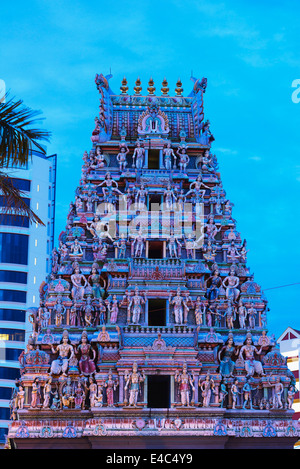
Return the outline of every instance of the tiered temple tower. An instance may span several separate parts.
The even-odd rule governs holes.
[[[159,94],[152,77],[144,91],[140,78],[136,81],[133,94],[129,96],[126,77],[122,81],[119,95],[110,89],[110,77],[99,74],[95,79],[100,99],[99,114],[95,119],[91,150],[84,152],[81,178],[68,214],[66,229],[59,235],[59,244],[52,254],[52,273],[40,287],[40,308],[30,310],[33,330],[25,353],[20,357],[21,375],[12,400],[12,421],[9,431],[9,443],[17,447],[54,448],[124,448],[128,447],[207,448],[292,447],[299,436],[298,424],[291,419],[295,381],[267,328],[267,300],[247,265],[248,248],[237,227],[218,169],[217,156],[210,151],[213,140],[209,121],[204,118],[203,99],[208,80],[193,79],[192,91],[185,96],[179,79],[171,96],[167,79],[163,80]]]

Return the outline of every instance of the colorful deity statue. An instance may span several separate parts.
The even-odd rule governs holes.
[[[133,406],[136,407],[138,402],[138,398],[141,391],[141,383],[145,381],[145,377],[144,373],[139,373],[138,370],[137,364],[138,363],[134,362],[132,370],[129,374],[125,375],[125,391],[129,390],[129,406]]]
[[[186,363],[185,362],[182,368],[182,373],[178,370],[176,370],[175,377],[175,382],[179,384],[179,389],[181,405],[189,407],[190,405],[190,388],[192,389],[193,393],[195,392],[194,381],[195,381],[194,377],[190,374],[188,374],[187,367]]]

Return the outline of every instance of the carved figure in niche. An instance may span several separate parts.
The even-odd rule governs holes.
[[[257,314],[257,310],[254,307],[252,303],[249,309],[248,307],[247,313],[249,320],[249,325],[250,329],[254,329],[255,327],[255,319]]]
[[[105,293],[106,283],[99,273],[98,268],[98,264],[94,263],[92,267],[91,273],[88,278],[88,283],[91,285],[93,298],[98,299],[103,297]]]
[[[135,205],[137,210],[144,210],[146,209],[146,205],[147,197],[148,192],[143,183],[137,191],[135,197]]]
[[[69,253],[69,251],[67,245],[64,243],[60,243],[59,251],[60,255],[60,263],[64,262],[68,257]]]
[[[75,268],[75,273],[71,275],[71,281],[73,286],[71,291],[72,297],[75,300],[83,300],[85,289],[88,285],[88,283],[84,275],[80,273],[80,269],[78,265],[76,265]],[[83,281],[83,286],[82,284]]]
[[[246,327],[247,309],[243,304],[242,300],[240,300],[238,306],[238,312],[239,324],[241,329],[245,329]]]
[[[205,172],[211,172],[209,173],[215,172],[214,161],[214,159],[209,150],[205,150],[202,159],[202,171]]]
[[[95,325],[97,325],[98,321],[98,314],[99,316],[99,325],[102,325],[106,323],[106,307],[104,302],[102,298],[100,298],[99,297],[97,310],[98,310],[97,316],[95,319]]]
[[[233,383],[231,387],[232,403],[232,409],[235,409],[237,404],[238,399],[238,395],[241,394],[242,394],[239,390],[238,384],[239,382],[237,378]]]
[[[246,263],[247,259],[247,252],[248,254],[249,250],[247,250],[247,244],[246,240],[244,240],[240,253],[240,257],[242,262],[245,263]]]
[[[72,243],[70,247],[70,251],[69,256],[72,258],[79,257],[77,258],[82,258],[83,256],[83,251],[81,246],[78,240],[78,238],[75,238],[74,242]]]
[[[145,304],[146,300],[146,295],[144,292],[144,299],[140,294],[139,296],[139,291],[137,286],[135,289],[135,293],[129,301],[129,310],[132,311],[132,317],[131,322],[134,324],[138,324],[141,316],[142,310],[142,304]]]
[[[134,257],[140,258],[141,257],[142,257],[145,246],[145,238],[143,235],[143,234],[142,230],[139,230],[138,234],[135,236],[132,242],[132,249],[134,249]]]
[[[93,253],[93,257],[95,261],[99,260],[104,261],[106,260],[108,248],[108,244],[101,239],[103,238],[98,238],[100,239],[95,240],[92,246]]]
[[[171,184],[168,184],[167,189],[165,190],[163,195],[164,199],[164,209],[168,211],[173,210],[174,210],[174,205],[176,202],[176,196],[174,192],[174,189],[172,189]]]
[[[269,375],[268,380],[269,386],[274,388],[273,391],[273,400],[272,398],[273,403],[273,407],[276,408],[283,409],[282,396],[284,389],[283,385],[280,380],[281,380],[280,376],[276,376],[275,381],[275,383],[271,383],[270,381],[270,377]]]
[[[190,405],[190,385],[194,394],[195,390],[194,383],[194,377],[187,372],[187,366],[184,362],[181,374],[180,371],[176,369],[174,380],[175,378],[175,382],[179,384],[179,390],[181,402],[181,405],[189,407]]]
[[[53,308],[53,311],[55,315],[55,323],[57,327],[60,327],[62,324],[62,320],[66,312],[66,309],[64,305],[63,306],[62,297],[60,296],[58,296],[56,300],[56,303]]]
[[[93,305],[92,306],[92,301],[90,296],[89,295],[86,299],[86,303],[82,306],[82,309],[84,314],[84,318],[85,326],[87,327],[91,327],[93,324],[95,309]]]
[[[202,300],[200,296],[198,296],[195,303],[195,312],[194,310],[196,324],[201,326],[203,323],[203,318],[205,314],[206,307]]]
[[[181,254],[181,244],[177,237],[172,233],[171,233],[168,240],[168,247],[169,255],[172,259],[172,257],[178,258],[179,256],[179,251]]]
[[[134,202],[134,195],[130,187],[128,187],[126,193],[125,197],[126,199],[126,204],[127,210],[128,212],[131,208],[131,206]]]
[[[253,344],[252,337],[251,333],[248,333],[244,344],[241,348],[239,354],[239,358],[245,360],[244,365],[245,369],[247,373],[247,377],[249,376],[253,376],[255,372],[259,375],[264,375],[263,367],[260,361],[254,359],[255,353],[259,356],[262,351],[262,347],[258,350]]]
[[[247,405],[249,405],[249,409],[251,409],[253,408],[252,403],[252,390],[255,390],[256,388],[251,386],[250,379],[248,379],[245,383],[242,389],[244,396],[243,408],[246,409]]]
[[[180,172],[185,172],[186,170],[186,168],[190,160],[186,152],[186,146],[182,145],[184,146],[179,146],[179,147],[176,153],[178,155],[179,159],[179,164]]]
[[[95,161],[96,161],[95,168],[92,169],[95,169],[102,168],[106,166],[106,161],[103,154],[100,146],[97,146],[96,150]]]
[[[96,372],[96,367],[94,361],[96,357],[96,353],[92,346],[89,344],[88,339],[87,333],[84,329],[81,336],[81,341],[76,349],[76,353],[80,354],[79,363],[79,370],[82,375],[88,376]],[[92,353],[92,357],[90,356]]]
[[[225,399],[228,394],[226,387],[226,384],[222,382],[220,385],[220,390],[218,400],[219,404],[220,402],[220,407],[223,408],[225,400]]]
[[[60,391],[61,407],[65,409],[70,408],[73,406],[75,398],[74,397],[74,387],[72,384],[71,378],[69,376],[65,381],[61,383],[60,387]]]
[[[172,296],[170,293],[169,299],[170,305],[174,305],[173,312],[176,324],[183,324],[183,313],[184,307],[186,304],[185,298],[181,295],[181,290],[178,286],[176,295],[175,295],[172,300]]]
[[[97,385],[92,375],[89,378],[89,383],[87,387],[87,389],[89,392],[89,396],[90,406],[91,408],[95,407],[95,405],[97,397]]]
[[[217,226],[215,222],[214,223],[214,218],[213,216],[209,216],[208,222],[204,224],[204,230],[205,232],[204,237],[213,242],[214,241],[217,234],[217,233],[221,231],[222,226],[220,224],[219,229]]]
[[[197,205],[198,204],[203,204],[204,201],[205,189],[209,189],[211,188],[203,183],[201,174],[199,174],[196,180],[190,184],[189,189],[185,196],[185,202],[189,197],[193,196],[192,202]],[[201,188],[204,187],[204,189]]]
[[[184,241],[186,250],[187,258],[187,259],[192,258],[190,259],[195,259],[196,257],[196,251],[195,240],[191,233],[188,233],[188,237],[184,236]]]
[[[123,233],[121,233],[121,235],[118,241],[114,242],[114,245],[117,247],[118,251],[118,257],[119,259],[127,257],[126,256],[126,247],[128,243],[127,239],[125,238],[125,234]]]
[[[118,183],[112,179],[110,172],[107,172],[104,181],[97,186],[98,187],[102,187],[102,192],[104,197],[105,205],[105,212],[109,213],[113,211],[115,207],[116,201],[116,194],[118,194],[122,197],[124,198],[124,194],[118,189]]]
[[[139,141],[138,143],[137,141],[137,145],[135,149],[132,157],[133,159],[133,163],[132,167],[134,168],[135,167],[139,170],[143,168],[144,164],[145,152],[145,150]]]
[[[206,243],[203,247],[203,258],[207,261],[214,262],[217,254],[217,249],[216,245],[212,244],[212,241],[208,239],[207,244]]]
[[[61,373],[66,376],[68,370],[69,364],[69,360],[74,357],[74,349],[69,340],[68,332],[65,330],[62,336],[62,341],[55,349],[52,344],[51,347],[52,353],[58,353],[59,354],[57,359],[53,360],[51,365],[50,374],[54,374],[57,375]]]
[[[297,391],[293,385],[290,385],[288,389],[287,396],[287,401],[288,409],[292,409],[294,401],[294,397]]]
[[[199,386],[202,392],[203,402],[203,407],[209,407],[212,393],[215,392],[214,380],[210,377],[209,372],[201,383],[199,379]]]
[[[22,409],[24,408],[24,404],[25,394],[24,387],[20,385],[17,392],[16,398],[16,402],[15,404],[17,409]]]
[[[101,239],[102,243],[104,238],[109,238],[112,242],[112,238],[109,232],[109,223],[101,221],[99,216],[96,214],[92,222],[88,225],[87,224],[87,228],[91,233],[94,238],[99,238],[99,242]]]
[[[32,385],[31,404],[32,409],[33,408],[37,407],[40,403],[40,388],[39,379],[40,378],[36,377],[33,382]]]
[[[238,288],[239,284],[239,279],[240,278],[235,275],[235,268],[232,266],[230,269],[229,276],[228,276],[224,279],[222,283],[223,285],[226,290],[226,298],[228,299],[232,299],[235,301],[238,299],[240,292]]]
[[[86,390],[83,387],[83,386],[79,379],[75,388],[74,393],[74,398],[75,408],[78,409],[84,409],[85,405]]]
[[[237,248],[236,249],[234,241],[231,241],[231,243],[229,247],[228,246],[227,255],[227,262],[233,262],[231,263],[238,262],[239,262],[240,255]]]
[[[221,375],[226,378],[232,377],[235,367],[235,363],[233,359],[234,356],[238,355],[238,351],[235,345],[232,333],[229,333],[227,340],[218,353],[218,358],[220,363],[219,368]]]
[[[120,172],[125,171],[127,164],[127,162],[126,157],[129,152],[129,150],[127,146],[123,143],[121,143],[120,146],[120,150],[116,158],[119,164]]]
[[[117,321],[119,310],[118,303],[116,295],[113,295],[113,299],[108,305],[108,306],[110,313],[110,322],[111,324],[115,324]]]
[[[74,327],[78,324],[76,323],[80,324],[80,320],[78,316],[79,314],[79,306],[75,300],[74,302],[70,309],[70,316],[69,323],[71,327]]]
[[[51,395],[52,393],[52,377],[50,377],[45,384],[44,388],[43,389],[43,395],[44,399],[43,404],[43,408],[49,408]]]
[[[127,375],[125,375],[125,391],[129,390],[129,406],[133,406],[135,407],[137,406],[138,396],[141,391],[141,388],[140,383],[141,383],[145,380],[145,376],[144,373],[139,373],[138,370],[137,364],[138,363],[134,362],[132,372],[131,372]]]
[[[219,274],[219,273],[218,269],[215,269],[213,275],[209,277],[205,283],[206,291],[206,295],[207,299],[211,302],[217,300],[219,295],[219,291],[222,284],[222,280]],[[210,286],[207,288],[208,284]]]
[[[208,121],[206,121],[203,125],[202,133],[199,139],[199,143],[206,146],[209,146],[214,139],[214,138],[210,130],[210,122]]]
[[[226,319],[228,329],[233,329],[234,327],[234,322],[236,318],[236,310],[232,300],[229,300],[226,310],[224,315]]]
[[[173,163],[175,169],[176,165],[176,160],[177,158],[172,148],[170,143],[169,143],[166,145],[168,146],[163,149],[164,165],[167,170],[171,170],[172,168],[172,157],[174,158],[174,162]]]
[[[106,389],[107,406],[110,407],[114,407],[114,392],[119,384],[118,381],[113,379],[113,375],[111,370],[109,370],[108,377],[104,384],[104,386]]]

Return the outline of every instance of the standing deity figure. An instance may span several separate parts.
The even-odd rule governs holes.
[[[297,391],[293,385],[290,385],[288,389],[287,396],[287,403],[288,409],[292,409],[294,401],[294,397]]]
[[[210,123],[211,122],[207,121],[203,124],[202,132],[201,135],[199,139],[199,143],[206,146],[210,145],[213,140],[214,140],[214,136],[212,134],[210,130]]]
[[[55,348],[51,346],[52,353],[56,353],[58,350],[58,358],[54,360],[51,365],[50,374],[58,375],[62,372],[66,377],[69,365],[69,360],[74,357],[74,350],[73,346],[69,342],[69,338],[68,333],[65,329],[62,336],[62,342]]]
[[[131,246],[134,253],[134,257],[140,258],[141,257],[142,257],[145,246],[145,242],[146,238],[143,235],[143,234],[142,230],[139,230],[138,234],[134,236]]]
[[[186,146],[179,146],[179,147],[176,153],[178,155],[179,159],[179,164],[180,172],[185,172],[186,170],[186,168],[190,160],[186,152]]]
[[[39,379],[40,378],[36,377],[33,382],[32,385],[31,403],[31,407],[34,408],[36,408],[40,403],[40,388]]]
[[[216,234],[221,231],[222,226],[220,224],[219,229],[217,226],[214,220],[213,214],[212,216],[209,216],[208,221],[204,224],[205,238],[207,238],[207,240],[214,241],[215,241]]]
[[[97,397],[97,384],[94,379],[93,376],[90,376],[89,379],[89,384],[87,387],[87,389],[89,392],[90,407],[92,408],[96,406],[95,405]]]
[[[220,402],[220,407],[223,408],[225,400],[225,399],[228,394],[226,387],[226,384],[222,382],[220,385],[220,390],[218,400],[219,404]]]
[[[75,350],[80,356],[79,361],[79,369],[81,374],[87,376],[91,375],[91,374],[95,373],[96,369],[95,363],[94,361],[96,357],[96,352],[89,343],[87,333],[84,329],[81,336],[81,342]]]
[[[254,329],[255,327],[255,319],[257,314],[257,310],[254,307],[252,303],[249,309],[248,307],[247,313],[249,320],[249,325],[250,329]]]
[[[185,235],[184,240],[186,250],[187,258],[187,259],[192,258],[190,259],[195,259],[196,257],[196,251],[195,240],[191,233],[188,233],[188,234],[187,238]]]
[[[75,268],[75,273],[71,275],[71,281],[73,286],[71,291],[72,297],[75,300],[83,300],[84,295],[85,291],[85,287],[89,285],[84,275],[80,273],[80,269],[78,265],[76,265]],[[83,281],[83,286],[82,284]]]
[[[52,392],[52,378],[50,375],[50,377],[45,384],[44,388],[43,389],[43,398],[44,396],[43,404],[43,408],[49,408],[50,403],[50,399]]]
[[[244,366],[247,373],[247,377],[249,376],[253,376],[255,372],[259,375],[264,375],[263,368],[261,362],[254,359],[255,354],[260,355],[262,350],[262,346],[259,350],[252,344],[252,337],[251,333],[247,333],[246,339],[244,344],[241,348],[239,354],[239,358],[245,360]]]
[[[128,243],[127,239],[125,238],[125,234],[123,233],[122,232],[120,237],[116,242],[115,240],[114,244],[118,250],[118,257],[119,259],[127,257],[126,256],[126,247]]]
[[[172,232],[169,237],[168,244],[169,256],[172,257],[178,258],[179,256],[179,250],[181,253],[181,244],[180,242],[174,234]]]
[[[238,308],[238,312],[239,324],[241,329],[245,329],[246,327],[247,309],[243,304],[242,300],[240,300],[239,303]]]
[[[64,409],[71,408],[74,402],[74,385],[72,385],[72,382],[70,377],[69,377],[64,381],[62,382],[60,386],[60,390],[59,395],[60,393],[61,404]]]
[[[206,307],[202,300],[200,296],[198,296],[194,305],[195,310],[194,311],[196,324],[201,326],[202,324],[203,326],[203,318],[205,314],[205,311]]]
[[[236,309],[233,303],[232,299],[231,298],[228,302],[228,303],[224,316],[226,319],[228,329],[233,329],[234,327],[234,322],[236,318]]]
[[[183,316],[184,306],[186,305],[186,301],[184,297],[180,295],[181,291],[180,287],[178,287],[177,290],[176,295],[175,295],[172,300],[172,296],[170,293],[169,299],[170,305],[174,305],[173,312],[176,324],[183,324]]]
[[[136,192],[135,197],[135,205],[137,210],[144,210],[146,209],[146,205],[147,197],[148,192],[143,183],[140,187]]]
[[[164,165],[167,170],[171,170],[172,168],[172,157],[174,158],[174,162],[173,164],[175,168],[176,166],[176,160],[177,158],[172,148],[170,143],[168,143],[166,148],[163,149]]]
[[[110,322],[111,324],[115,324],[117,321],[119,310],[118,303],[116,295],[113,295],[113,300],[108,303],[108,307],[110,314]]]
[[[215,269],[212,276],[209,277],[205,283],[206,291],[206,296],[209,301],[212,302],[218,299],[219,293],[220,288],[222,284],[222,280],[219,274],[219,273],[218,269]]]
[[[119,164],[120,172],[125,171],[126,165],[127,167],[127,162],[126,157],[129,152],[129,150],[127,146],[123,143],[121,143],[120,146],[120,150],[116,158]]]
[[[129,372],[131,373],[125,375],[125,392],[129,391],[129,406],[133,406],[135,407],[137,406],[138,396],[141,391],[141,388],[140,383],[144,382],[145,378],[145,377],[144,373],[139,373],[138,370],[137,364],[138,363],[134,362],[132,372]]]
[[[242,394],[239,390],[239,388],[238,383],[240,382],[236,378],[231,387],[232,403],[232,409],[235,409],[238,401],[238,395],[241,394]]]
[[[24,387],[20,385],[17,392],[15,404],[16,408],[21,409],[25,408],[24,407],[25,394]]]
[[[133,164],[132,166],[139,170],[140,170],[143,168],[144,164],[145,153],[145,149],[142,147],[140,142],[137,142],[137,145],[135,149],[132,157],[133,159]]]
[[[135,292],[131,299],[128,298],[129,303],[128,307],[130,312],[131,311],[132,311],[131,322],[134,324],[138,324],[141,316],[142,310],[142,304],[146,304],[146,296],[144,292],[144,299],[139,293],[138,287],[135,287]]]
[[[107,406],[110,407],[114,407],[114,392],[119,384],[118,381],[113,379],[113,375],[111,370],[109,370],[108,375],[108,377],[104,384],[105,389],[106,387],[106,392]]]
[[[86,303],[82,306],[82,311],[84,314],[83,316],[84,320],[84,325],[87,327],[92,327],[93,325],[94,319],[95,309],[92,303],[92,300],[90,296],[89,295],[86,299]]]
[[[250,379],[248,379],[245,383],[242,389],[242,390],[244,394],[244,400],[243,407],[245,410],[248,404],[249,406],[249,408],[252,409],[252,390],[255,390],[256,388],[251,386]]]
[[[208,373],[205,378],[201,383],[199,379],[199,386],[202,392],[203,402],[203,407],[209,407],[212,393],[215,391],[214,381],[210,376]]]
[[[176,370],[175,375],[175,382],[179,384],[179,390],[181,402],[181,405],[189,407],[190,405],[190,385],[194,394],[195,390],[194,383],[194,378],[193,376],[188,374],[187,369],[187,365],[185,364],[184,363],[183,368],[181,373],[179,370]]]
[[[104,295],[106,286],[106,282],[101,277],[101,276],[98,271],[98,267],[99,267],[97,263],[93,263],[91,273],[88,278],[88,283],[91,285],[93,298],[98,299],[102,298]]]
[[[225,294],[227,299],[237,300],[239,296],[240,293],[238,288],[239,284],[239,279],[240,278],[235,275],[235,268],[232,266],[230,269],[229,276],[228,276],[224,279],[222,283],[225,289],[226,289],[226,293]]]
[[[235,345],[232,333],[230,332],[228,335],[227,341],[225,343],[221,348],[218,353],[218,358],[220,363],[219,368],[222,377],[228,378],[233,376],[233,372],[235,368],[235,363],[233,357],[237,355],[238,351]]]
[[[273,403],[273,407],[276,408],[282,409],[283,407],[282,399],[282,395],[284,391],[284,389],[283,385],[280,380],[280,376],[276,376],[274,384],[270,382],[270,375],[268,379],[268,380],[270,387],[273,387],[273,400],[272,398]]]
[[[60,296],[58,296],[56,300],[56,303],[53,308],[53,311],[55,315],[55,323],[57,327],[61,327],[62,323],[62,320],[66,312],[66,309],[64,305],[63,306],[62,297]]]
[[[80,380],[78,380],[77,385],[74,390],[74,398],[75,408],[78,409],[84,409],[85,404],[86,390],[86,386],[85,384],[83,385]]]
[[[173,189],[172,188],[170,184],[168,184],[167,188],[164,192],[163,196],[164,200],[164,209],[168,211],[174,210],[174,204],[175,204],[177,199]]]

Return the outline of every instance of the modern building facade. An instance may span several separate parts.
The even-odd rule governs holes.
[[[42,305],[36,318],[39,333],[29,340],[26,352],[22,357],[19,387],[12,404],[12,421],[9,426],[8,444],[16,448],[84,448],[88,449],[149,448],[185,449],[190,448],[292,448],[299,437],[299,425],[293,418],[293,377],[267,326],[267,299],[247,264],[248,248],[239,231],[219,171],[217,157],[212,152],[213,137],[209,121],[204,119],[204,96],[208,80],[192,78],[191,91],[184,96],[181,81],[172,92],[164,79],[159,91],[152,78],[144,91],[140,79],[136,81],[132,95],[128,93],[127,80],[123,80],[118,94],[110,88],[110,77],[97,74],[95,80],[100,99],[100,107],[91,136],[92,148],[84,152],[81,175],[63,232],[59,236],[57,250],[53,253],[51,275],[42,290]]]
[[[3,214],[4,197],[0,195],[0,443],[4,443],[10,417],[10,403],[15,385],[15,381],[20,375],[20,366],[19,357],[24,350],[32,330],[28,309],[38,307],[40,299],[39,287],[51,270],[51,253],[53,245],[54,232],[56,165],[56,155],[48,156],[33,149],[27,166],[22,168],[10,167],[5,170],[12,179],[14,185],[24,192],[24,198],[27,203],[43,222],[45,226],[30,223],[28,219],[20,216]]]

